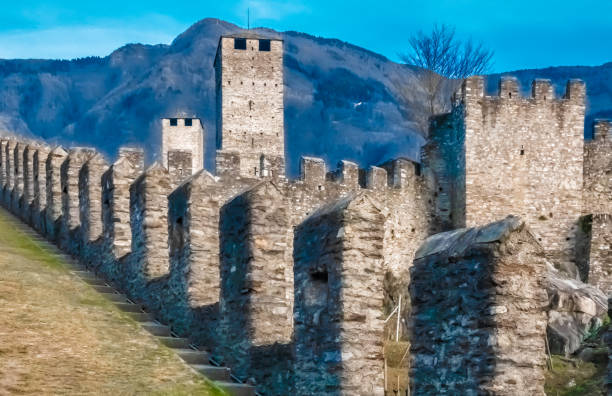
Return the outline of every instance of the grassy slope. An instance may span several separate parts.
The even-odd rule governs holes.
[[[136,394],[185,395],[222,395],[223,393],[193,371],[172,352],[160,344],[133,321],[119,311],[91,288],[69,272],[60,258],[51,253],[19,230],[20,225],[0,208],[0,394],[27,394],[132,395]]]

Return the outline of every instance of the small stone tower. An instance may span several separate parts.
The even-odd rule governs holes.
[[[217,103],[216,140],[217,150],[225,152],[236,152],[240,154],[240,175],[252,177],[267,176],[266,163],[270,162],[283,164],[282,174],[284,174],[284,131],[283,40],[266,38],[248,33],[229,36],[222,36],[219,42],[215,62]]]
[[[162,160],[163,166],[167,169],[169,168],[168,159],[168,153],[171,151],[190,151],[192,163],[191,170],[193,174],[203,168],[204,154],[204,129],[200,119],[195,117],[187,117],[184,115],[180,115],[173,118],[162,118]]]

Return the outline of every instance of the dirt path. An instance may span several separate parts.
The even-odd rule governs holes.
[[[222,395],[193,371],[168,349],[160,344],[134,322],[101,297],[90,287],[68,271],[61,259],[20,231],[24,227],[0,208],[0,395],[152,395]]]

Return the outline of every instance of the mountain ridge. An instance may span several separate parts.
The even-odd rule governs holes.
[[[56,143],[90,145],[113,158],[119,145],[138,144],[145,146],[150,161],[154,159],[160,140],[160,119],[181,111],[198,115],[202,119],[206,132],[206,168],[214,167],[215,102],[213,61],[219,36],[245,31],[236,25],[214,18],[206,18],[192,25],[169,44],[126,44],[104,57],[92,57],[73,60],[0,60],[0,128],[31,136],[41,137]],[[287,169],[290,176],[298,174],[300,155],[320,156],[332,167],[343,158],[367,166],[400,156],[417,160],[427,127],[426,94],[419,81],[417,68],[393,62],[382,55],[338,39],[318,37],[295,31],[278,32],[263,27],[250,30],[277,36],[285,40],[285,109]],[[493,86],[501,75],[516,74],[525,90],[532,75],[551,78],[559,91],[563,76],[585,77],[600,87],[589,88],[590,117],[612,116],[612,84],[605,81],[610,62],[600,66],[548,68],[499,73],[487,77],[487,86]]]

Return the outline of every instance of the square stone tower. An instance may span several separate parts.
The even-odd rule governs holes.
[[[162,162],[164,167],[168,170],[168,152],[173,151],[190,151],[192,154],[192,163],[191,170],[193,174],[202,169],[204,160],[204,128],[200,119],[195,117],[186,117],[184,114],[173,118],[162,118]]]
[[[254,177],[264,176],[262,167],[266,160],[273,158],[281,158],[284,165],[284,119],[283,48],[283,40],[245,33],[220,38],[215,61],[217,105],[216,138],[217,150],[240,153],[240,175]]]

